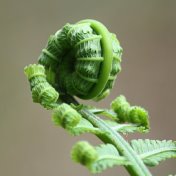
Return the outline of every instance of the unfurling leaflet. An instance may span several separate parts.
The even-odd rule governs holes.
[[[138,124],[146,128],[147,129],[149,129],[149,118],[148,113],[144,108],[137,106],[130,106],[126,99],[123,95],[120,96],[116,98],[116,99],[112,101],[111,106],[114,111],[115,111],[117,116],[116,117],[118,122],[130,122],[136,124]]]
[[[32,65],[26,66],[24,70],[27,77],[30,83],[32,94],[33,102],[39,103],[45,107],[45,108],[50,109],[54,107],[57,100],[58,100],[59,94],[47,81],[46,78],[45,70],[43,66],[42,65],[38,65],[34,64]]]
[[[69,105],[64,103],[62,104],[57,106],[54,110],[54,112],[52,118],[53,122],[57,125],[63,126],[62,127],[67,129],[72,128],[78,124],[81,119],[81,115],[74,109]]]
[[[75,161],[83,165],[87,165],[88,166],[92,163],[98,158],[98,154],[97,152],[92,145],[91,145],[87,142],[86,141],[82,141],[77,143],[76,142],[75,147],[74,145],[71,153],[72,157],[72,159]]]

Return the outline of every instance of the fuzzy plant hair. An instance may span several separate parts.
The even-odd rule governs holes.
[[[72,159],[88,168],[93,173],[99,173],[110,167],[121,165],[125,167],[130,176],[153,176],[147,167],[155,167],[163,160],[176,157],[176,142],[171,140],[154,140],[144,139],[133,140],[129,142],[123,138],[123,134],[133,133],[137,132],[142,133],[148,133],[150,128],[148,112],[143,107],[130,105],[125,96],[121,95],[115,98],[111,103],[110,108],[102,109],[91,106],[78,103],[75,97],[87,100],[99,101],[107,96],[112,88],[117,75],[121,70],[121,66],[122,48],[115,34],[111,33],[103,24],[95,20],[84,20],[74,24],[68,23],[54,34],[50,36],[46,45],[39,56],[38,63],[29,65],[24,68],[25,75],[27,76],[32,94],[33,102],[41,104],[45,108],[53,111],[52,120],[55,125],[62,127],[72,135],[79,135],[85,133],[91,133],[97,136],[104,144],[93,146],[86,141],[80,141],[75,144],[71,152]],[[105,116],[103,119],[98,116]]]

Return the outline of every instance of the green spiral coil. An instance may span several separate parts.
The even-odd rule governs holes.
[[[94,99],[98,100],[103,98],[109,93],[113,86],[116,76],[121,70],[120,62],[121,62],[122,49],[119,42],[114,34],[110,33],[104,25],[97,21],[93,20],[84,20],[74,24],[67,24],[54,34],[50,36],[47,44],[45,48],[39,57],[39,64],[42,64],[45,68],[48,82],[59,92],[72,95],[84,99]]]

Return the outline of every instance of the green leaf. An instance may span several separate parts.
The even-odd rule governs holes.
[[[91,107],[90,107],[89,111],[95,114],[99,114],[112,119],[113,120],[115,121],[105,120],[105,121],[108,125],[114,129],[115,131],[120,132],[124,134],[138,132],[142,133],[146,133],[149,132],[149,129],[144,126],[139,125],[139,124],[130,123],[120,124],[122,123],[117,123],[117,115],[113,110],[105,109],[99,109]]]
[[[166,140],[161,141],[157,140],[150,140],[148,139],[144,140],[141,139],[137,140],[132,140],[131,143],[132,148],[136,151],[136,153],[140,155],[141,159],[143,160],[146,165],[150,166],[154,166],[158,165],[161,161],[171,158],[176,158],[176,142],[174,142],[170,140],[166,141]]]
[[[137,125],[137,124],[128,123],[124,124],[120,124],[114,121],[106,120],[104,121],[114,130],[121,133],[125,134],[138,132],[141,133],[147,133],[148,131],[145,127]]]
[[[103,144],[99,146],[98,146],[95,148],[98,154],[98,156],[97,160],[92,163],[88,166],[88,169],[93,173],[99,173],[108,168],[112,167],[116,165],[129,165],[129,163],[125,158],[125,157],[119,155],[119,153],[115,147],[111,144]]]
[[[81,118],[80,122],[74,127],[69,129],[69,132],[74,135],[79,135],[85,133],[101,134],[103,133],[101,130],[95,127],[87,120],[83,118]]]
[[[89,111],[95,114],[99,114],[112,119],[115,120],[117,120],[117,116],[116,113],[112,110],[106,109],[102,109],[92,108],[94,109],[89,109]]]

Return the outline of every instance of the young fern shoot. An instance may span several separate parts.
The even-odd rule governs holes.
[[[113,100],[109,109],[101,109],[87,105],[79,104],[74,97],[78,97],[82,99],[90,99],[98,101],[106,97],[112,88],[117,75],[121,70],[121,64],[122,48],[115,34],[109,32],[107,28],[101,23],[95,20],[84,20],[74,24],[68,23],[54,34],[50,36],[46,46],[42,51],[37,64],[29,65],[23,69],[29,81],[32,94],[33,102],[41,104],[44,108],[53,110],[52,120],[54,124],[62,127],[73,135],[79,135],[85,133],[91,133],[95,135],[105,143],[94,147],[86,141],[81,141],[75,144],[71,152],[71,156],[73,160],[87,167],[93,173],[99,173],[110,167],[119,165],[124,166],[131,176],[152,176],[148,167],[155,166],[165,159],[176,157],[176,142],[171,140],[165,140],[161,141],[157,140],[141,139],[128,142],[123,138],[123,134],[138,132],[145,133],[149,131],[149,119],[148,112],[143,108],[139,106],[131,106],[122,94]],[[108,119],[101,119],[98,115],[106,117]]]

